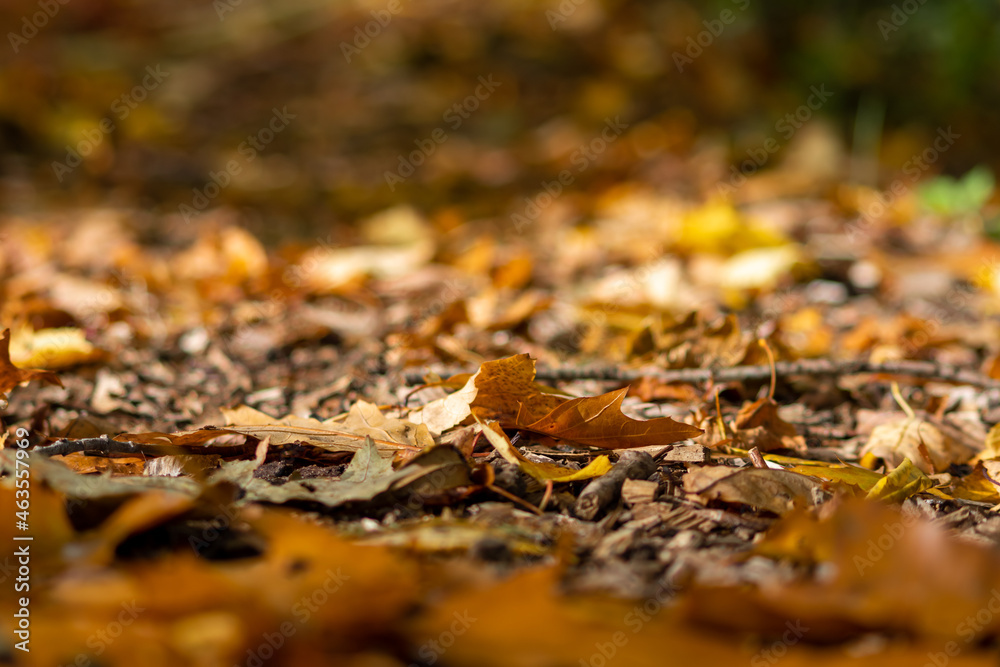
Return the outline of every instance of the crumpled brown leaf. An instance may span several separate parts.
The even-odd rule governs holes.
[[[772,398],[766,397],[744,405],[738,413],[735,422],[733,441],[736,446],[746,449],[756,447],[762,452],[772,451],[778,449],[789,449],[802,453],[806,448],[804,437],[797,435],[795,427],[781,419],[778,413],[778,405]]]
[[[569,399],[545,392],[534,382],[535,372],[534,361],[526,353],[497,361],[484,363],[461,390],[427,405],[421,410],[410,415],[410,420],[428,424],[431,432],[439,432],[467,420],[473,413],[481,421],[495,420],[504,428],[517,428],[587,445],[611,449],[671,444],[700,434],[702,429],[667,418],[635,421],[622,413],[621,405],[629,389],[625,388],[598,396]]]
[[[410,414],[410,421],[427,424],[432,433],[438,434],[468,419],[475,408],[478,418],[483,421],[496,420],[506,427],[519,420],[529,422],[540,419],[560,405],[566,398],[542,392],[535,382],[535,362],[526,353],[507,358],[483,363],[478,370],[459,391],[427,404],[420,410]]]

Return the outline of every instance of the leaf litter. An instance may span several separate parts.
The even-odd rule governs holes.
[[[687,260],[654,274],[701,295],[705,307],[692,311],[641,276],[642,258],[624,246],[588,247],[585,234],[545,248],[506,252],[484,233],[463,252],[426,236],[426,222],[397,210],[407,243],[352,252],[305,248],[277,257],[238,226],[215,229],[174,255],[131,245],[119,262],[134,278],[103,289],[100,264],[63,269],[74,278],[24,308],[21,347],[0,345],[0,393],[8,396],[0,500],[14,514],[17,428],[29,433],[32,492],[34,647],[26,664],[67,664],[92,650],[94,634],[126,617],[131,629],[105,648],[99,664],[248,664],[268,653],[268,664],[596,664],[597,657],[627,664],[752,661],[782,641],[785,664],[920,664],[940,654],[971,665],[989,657],[997,634],[1000,464],[997,459],[996,326],[935,328],[933,343],[910,344],[927,323],[909,315],[889,316],[862,301],[847,303],[839,321],[823,303],[805,308],[820,247],[791,248],[785,236],[757,223],[734,235],[742,213],[714,204],[681,217],[675,251]],[[757,344],[760,324],[722,311],[753,299],[776,314],[764,349]],[[628,271],[603,275],[587,262],[614,251]],[[555,273],[577,265],[582,289],[566,289]],[[619,207],[652,207],[649,196],[621,192]],[[831,356],[824,373],[789,365]],[[697,379],[665,379],[664,371],[698,371]],[[442,298],[442,276],[462,278]],[[137,286],[164,304],[153,311]],[[405,381],[414,372],[424,380],[416,392]]]

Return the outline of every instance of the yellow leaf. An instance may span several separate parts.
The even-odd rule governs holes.
[[[906,457],[901,464],[873,486],[866,497],[870,500],[880,500],[890,502],[900,502],[915,494],[930,489],[936,483],[928,477]]]
[[[810,476],[855,486],[866,492],[871,490],[884,477],[880,473],[857,466],[848,464],[832,464],[820,462],[809,462],[788,468],[791,471]]]
[[[978,463],[975,468],[970,474],[953,484],[952,495],[957,498],[994,504],[1000,503],[1000,492],[991,479],[992,475],[987,475],[986,463],[996,464],[995,461]]]
[[[486,438],[497,450],[504,459],[510,463],[517,465],[523,472],[540,481],[566,482],[582,480],[600,476],[608,472],[612,466],[607,456],[601,456],[592,461],[589,465],[579,471],[554,464],[535,462],[526,458],[512,445],[500,426],[497,422],[484,423],[476,418]]]
[[[21,383],[33,380],[39,380],[62,386],[61,382],[55,373],[43,370],[19,368],[12,363],[9,351],[10,339],[10,329],[5,329],[0,336],[0,403],[6,406],[5,395]]]
[[[983,461],[1000,458],[1000,422],[991,428],[986,437],[983,450],[972,460],[976,461]]]
[[[98,360],[103,356],[102,351],[94,347],[86,338],[84,333],[81,329],[69,327],[39,330],[23,329],[16,331],[10,343],[10,360],[18,365],[49,369],[59,369]]]

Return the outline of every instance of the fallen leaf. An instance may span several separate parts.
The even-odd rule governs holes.
[[[922,419],[903,416],[889,423],[876,426],[873,430],[868,441],[861,451],[861,455],[872,454],[886,461],[887,465],[896,469],[906,458],[928,475],[946,470],[950,464],[964,462],[949,439],[934,425]]]
[[[1000,470],[988,471],[987,464],[996,462],[991,460],[977,463],[976,466],[970,474],[955,481],[951,489],[951,493],[954,497],[969,500],[994,504],[1000,503],[1000,490],[993,479],[1000,479],[996,475]]]
[[[371,438],[367,438],[340,479],[318,478],[303,480],[291,480],[279,485],[254,477],[252,462],[241,461],[224,465],[222,470],[210,478],[211,482],[226,480],[234,482],[246,491],[242,502],[259,502],[275,504],[323,505],[330,508],[352,503],[381,505],[390,504],[395,500],[415,496],[424,500],[471,484],[470,470],[463,456],[451,446],[436,446],[421,452],[396,472],[377,461],[381,453]]]
[[[571,399],[562,403],[546,416],[533,423],[514,422],[510,426],[569,440],[582,444],[611,449],[670,444],[702,434],[702,429],[668,418],[658,418],[647,420],[634,420],[622,413],[621,405],[629,389],[623,388],[600,396]]]
[[[48,369],[61,369],[99,360],[105,356],[103,352],[87,341],[83,330],[71,327],[44,329],[36,331],[27,328],[16,331],[10,343],[10,360],[19,364]]]
[[[360,401],[353,406],[344,420],[330,419],[323,421],[291,415],[281,418],[274,418],[247,406],[241,406],[232,410],[223,410],[227,425],[216,432],[239,433],[261,439],[269,435],[274,446],[296,442],[311,444],[333,451],[358,451],[365,437],[371,437],[384,457],[390,458],[397,452],[403,450],[418,451],[432,446],[434,442],[426,426],[401,419],[391,419],[383,415],[376,405]]]
[[[724,466],[708,466],[694,469],[682,476],[685,493],[698,495],[705,503],[714,500],[732,503],[739,503],[767,510],[782,515],[797,507],[816,505],[824,495],[822,484],[804,475],[788,471],[768,468],[751,468],[735,469]]]
[[[344,482],[362,483],[374,479],[392,474],[392,465],[391,460],[381,456],[370,437],[365,439],[365,446],[356,452],[347,468],[341,476],[340,480]]]
[[[797,561],[810,564],[811,572],[825,572],[823,576],[805,576],[773,586],[695,586],[682,600],[683,613],[693,622],[728,632],[755,632],[770,635],[790,620],[809,628],[809,642],[835,642],[880,629],[933,640],[941,648],[951,641],[964,648],[977,637],[993,636],[1000,628],[1000,615],[983,613],[974,632],[967,623],[998,597],[1000,561],[995,550],[952,537],[947,526],[898,511],[891,506],[848,497],[834,502],[826,512],[795,511],[779,519],[753,551],[774,558],[794,557]]]
[[[804,438],[798,435],[794,427],[780,418],[778,414],[778,404],[769,397],[765,397],[754,402],[745,404],[735,418],[733,439],[736,446],[748,450],[756,447],[763,452],[779,449],[789,449],[804,453],[806,447]]]
[[[974,458],[971,462],[976,462],[990,460],[1000,458],[1000,423],[993,426],[989,431],[985,439],[983,448]]]
[[[848,464],[835,464],[803,460],[800,464],[786,468],[787,470],[801,474],[855,487],[866,493],[879,482],[884,476],[879,473],[859,466]]]
[[[524,421],[534,421],[546,415],[567,399],[563,397],[543,393],[535,383],[535,361],[526,353],[499,360],[484,362],[461,390],[425,405],[421,410],[410,414],[410,420],[419,423],[428,423],[432,433],[438,434],[468,419],[474,408],[479,419],[484,421],[496,420],[505,426],[520,419]]]
[[[898,466],[879,481],[867,494],[868,500],[880,500],[888,502],[900,502],[915,494],[929,489],[935,485],[934,481],[929,478],[906,457]]]
[[[433,421],[432,432],[449,428],[466,420],[473,412],[480,421],[498,421],[502,428],[517,428],[583,444],[605,448],[621,448],[671,444],[700,434],[702,430],[667,417],[641,421],[629,418],[621,412],[621,404],[629,389],[625,388],[598,396],[568,399],[541,391],[535,380],[535,363],[528,355],[522,354],[502,360],[484,363],[460,391],[427,405],[417,415],[411,414],[409,419],[424,422]]]
[[[39,380],[55,385],[62,386],[61,382],[56,374],[47,370],[33,369],[20,369],[12,363],[10,355],[10,330],[5,328],[0,337],[0,401],[13,389],[24,382]]]

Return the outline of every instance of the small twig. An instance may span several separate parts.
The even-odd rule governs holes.
[[[884,374],[950,382],[1000,390],[1000,382],[974,371],[951,365],[925,361],[907,360],[876,362],[864,360],[837,360],[811,359],[788,362],[777,362],[773,367],[774,373],[779,376],[838,376],[862,374]],[[646,376],[665,382],[701,383],[708,382],[727,382],[770,379],[772,373],[772,366],[768,365],[719,368],[696,368],[674,369],[646,368],[632,369],[611,365],[582,367],[538,368],[535,379],[546,381],[596,380],[630,383]],[[404,377],[407,384],[414,385],[423,383],[423,372],[408,372]],[[469,369],[438,369],[438,373],[444,377],[467,371]]]
[[[626,479],[647,479],[657,469],[657,465],[648,453],[630,450],[622,453],[618,461],[608,473],[591,481],[579,495],[573,509],[574,515],[585,520],[592,520],[602,510],[618,500],[623,485]]]
[[[544,512],[547,505],[551,499],[553,493],[554,487],[554,483],[552,479],[546,480],[545,491],[542,499],[538,506],[538,509],[543,512]]]
[[[105,435],[96,438],[72,439],[61,439],[49,445],[34,448],[33,451],[46,456],[63,456],[78,452],[83,452],[88,455],[118,455],[147,456],[154,457],[184,454],[208,455],[212,454],[231,455],[244,452],[248,448],[244,445],[199,445],[195,447],[186,447],[178,445],[139,443],[128,441],[116,441]]]

